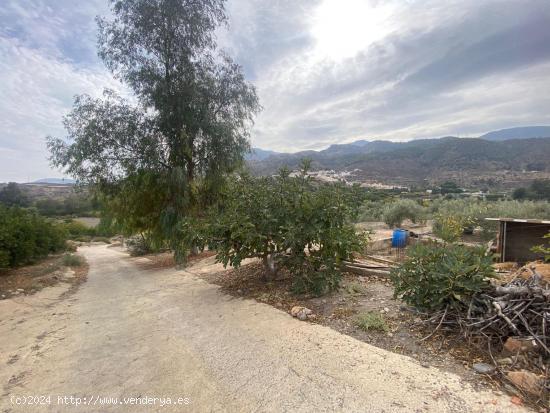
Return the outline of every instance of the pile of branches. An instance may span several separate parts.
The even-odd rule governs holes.
[[[467,305],[449,306],[431,317],[428,321],[438,325],[426,339],[441,329],[456,332],[458,329],[469,342],[482,349],[486,348],[498,372],[505,374],[508,371],[524,369],[545,378],[540,401],[544,404],[548,403],[550,392],[550,286],[536,270],[530,269],[531,274],[525,277],[525,267],[518,271],[512,280],[501,285],[494,283],[484,291],[473,296]],[[517,340],[531,343],[531,351],[527,353],[519,352],[513,356],[511,364],[502,365],[495,354],[503,349],[506,340],[511,337]]]
[[[510,336],[533,339],[546,356],[550,357],[550,289],[548,285],[542,286],[540,275],[536,274],[527,279],[517,278],[507,284],[494,286],[489,290],[474,296],[465,314],[457,313],[455,319],[467,338],[479,341],[485,341],[489,344],[502,344],[503,340]]]

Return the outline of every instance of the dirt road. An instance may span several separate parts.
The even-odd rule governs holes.
[[[107,246],[93,246],[80,249],[91,265],[88,280],[73,294],[63,294],[66,287],[58,286],[46,289],[35,295],[0,301],[0,383],[2,387],[0,411],[102,412],[106,411],[129,412],[151,411],[204,412],[325,412],[488,412],[527,411],[512,404],[509,396],[475,391],[455,375],[420,366],[415,360],[376,348],[322,326],[301,322],[267,305],[222,295],[217,286],[208,284],[191,273],[218,269],[206,263],[196,265],[185,271],[143,269],[138,260]],[[43,405],[24,406],[22,396],[49,396],[35,400]]]

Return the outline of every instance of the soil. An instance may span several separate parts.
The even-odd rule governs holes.
[[[527,407],[515,405],[510,397],[483,389],[477,390],[455,374],[423,366],[415,360],[364,343],[319,324],[302,322],[275,308],[252,300],[234,298],[194,275],[221,271],[223,267],[212,257],[195,262],[184,270],[169,269],[147,270],[140,267],[145,257],[129,257],[122,249],[99,244],[79,248],[90,264],[88,279],[73,295],[66,296],[67,284],[61,283],[36,294],[0,301],[0,388],[0,412],[50,411],[95,411],[140,412],[144,411],[275,412],[291,411],[310,412],[480,412],[528,412]],[[189,405],[131,405],[89,402],[98,399],[188,398]],[[33,408],[12,403],[11,396],[52,395],[52,404]],[[58,404],[58,396],[75,396],[83,403],[79,408]]]
[[[308,321],[330,327],[339,332],[388,351],[409,356],[417,360],[425,367],[434,367],[457,374],[476,387],[500,388],[498,382],[489,376],[481,375],[474,372],[472,365],[478,362],[490,363],[489,359],[481,352],[470,346],[460,337],[436,334],[424,341],[420,341],[431,332],[422,321],[420,314],[393,297],[393,287],[390,278],[375,276],[363,277],[348,273],[344,274],[343,281],[339,290],[320,297],[293,295],[290,276],[282,270],[277,280],[267,283],[262,280],[263,268],[261,263],[254,262],[237,269],[229,269],[221,272],[201,274],[199,275],[208,282],[220,285],[224,292],[236,297],[253,298],[260,302],[268,304],[289,313],[293,306],[302,306],[311,309],[315,316]],[[388,332],[374,331],[363,331],[355,323],[356,317],[363,312],[375,312],[380,314],[388,327]]]
[[[0,299],[7,299],[11,297],[22,295],[32,295],[46,287],[52,286],[61,283],[67,283],[71,284],[71,291],[77,288],[80,284],[86,280],[88,269],[88,264],[86,263],[78,267],[67,267],[62,264],[63,255],[55,255],[47,258],[36,264],[8,270],[0,273]]]
[[[177,266],[172,252],[162,252],[160,253],[145,255],[146,259],[145,260],[139,261],[138,265],[142,268],[151,270],[156,269],[160,269],[173,268]],[[187,264],[192,264],[192,263],[215,255],[215,252],[209,251],[203,251],[202,253],[189,255],[187,259]]]

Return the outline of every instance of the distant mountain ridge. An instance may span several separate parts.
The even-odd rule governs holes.
[[[75,180],[68,178],[44,178],[29,183],[32,184],[49,184],[68,185],[73,185],[77,182]]]
[[[317,154],[355,153],[359,150],[363,153],[368,153],[378,151],[385,151],[395,149],[404,144],[410,144],[443,139],[458,138],[454,136],[445,136],[445,137],[426,139],[419,139],[402,142],[396,142],[384,140],[375,140],[371,141],[365,140],[358,140],[350,143],[342,144],[333,144],[326,149],[317,151],[311,150],[291,153],[283,152],[279,152],[257,148],[252,148],[252,152],[247,158],[247,160],[263,160],[273,156],[297,156],[304,157],[304,155]],[[529,126],[525,127],[517,127],[491,131],[477,138],[491,141],[501,141],[515,139],[550,138],[550,126]]]
[[[294,170],[299,166],[301,159],[306,157],[312,160],[312,168],[319,170],[352,171],[359,181],[375,181],[399,184],[417,184],[425,182],[438,182],[449,179],[465,184],[482,185],[484,181],[511,186],[513,182],[537,178],[550,178],[550,133],[545,137],[531,137],[531,135],[545,134],[546,129],[550,132],[550,127],[535,127],[531,128],[515,128],[492,132],[477,138],[468,138],[446,137],[434,139],[421,139],[404,142],[376,141],[359,141],[347,144],[336,144],[320,151],[306,151],[294,153],[273,153],[261,160],[249,160],[249,165],[254,172],[261,175],[272,174],[284,165]],[[523,134],[524,138],[517,138],[518,134]]]
[[[528,127],[519,127],[499,130],[490,132],[483,135],[478,138],[493,141],[500,141],[514,139],[519,139],[542,138],[550,137],[550,126],[532,126]]]

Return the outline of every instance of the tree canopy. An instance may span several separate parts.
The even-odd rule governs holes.
[[[15,206],[26,207],[30,205],[30,200],[27,194],[21,188],[18,184],[14,182],[9,182],[5,187],[0,190],[0,203],[1,203],[7,206]]]
[[[63,119],[68,136],[64,139],[48,137],[52,163],[64,169],[82,183],[92,185],[100,191],[113,218],[127,232],[149,232],[152,236],[177,242],[182,222],[189,216],[200,213],[211,201],[226,175],[238,168],[249,148],[249,129],[260,107],[255,88],[245,80],[240,66],[217,48],[214,36],[215,29],[226,20],[223,0],[111,0],[113,20],[98,18],[99,31],[98,46],[100,56],[111,72],[134,92],[137,104],[131,103],[108,89],[100,100],[86,95],[77,96],[72,112]]]
[[[246,175],[242,175],[225,188],[222,201],[218,207],[213,207],[210,212],[209,236],[211,247],[217,251],[217,259],[225,265],[239,266],[244,258],[261,258],[264,264],[267,278],[275,276],[280,266],[289,270],[296,291],[320,294],[337,287],[340,279],[340,267],[343,260],[353,260],[353,252],[360,252],[367,238],[357,233],[351,222],[357,215],[362,196],[360,187],[349,187],[341,183],[328,184],[315,182],[307,173],[309,165],[305,162],[299,175],[293,176],[284,168],[277,176],[256,178]]]

